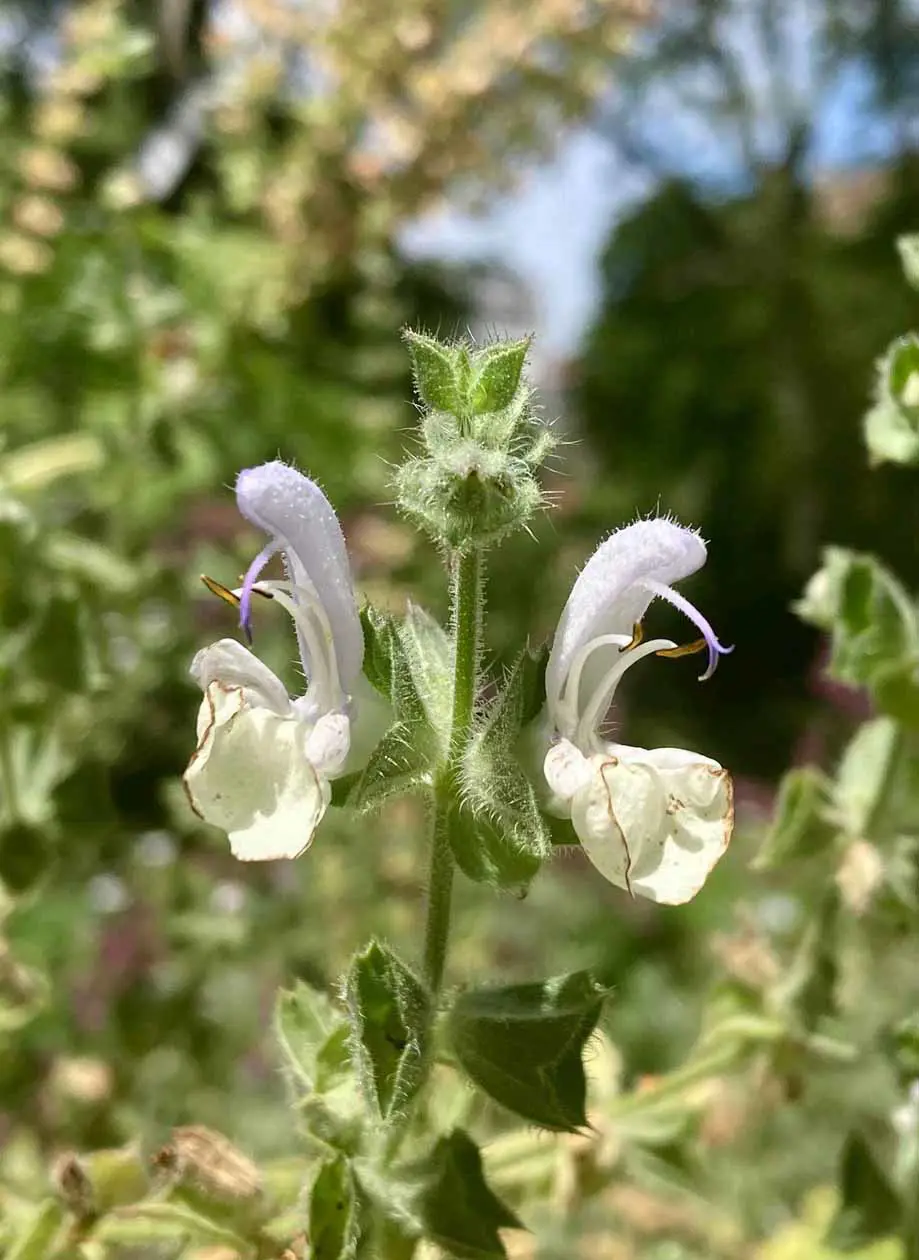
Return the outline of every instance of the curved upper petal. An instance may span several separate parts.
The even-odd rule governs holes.
[[[728,846],[734,822],[733,793],[730,773],[709,759],[678,749],[642,750],[617,747],[617,753],[592,757],[593,777],[572,801],[572,821],[587,856],[606,878],[620,887],[663,904],[681,904],[692,899]]]
[[[615,532],[598,547],[576,580],[557,627],[546,673],[547,697],[551,713],[557,704],[576,655],[592,640],[606,634],[631,635],[633,627],[644,615],[653,597],[640,583],[650,580],[669,586],[697,571],[706,561],[706,546],[698,533],[665,518],[638,521]],[[601,662],[592,660],[585,671],[585,686],[589,689],[602,672]]]
[[[236,484],[237,506],[245,518],[280,542],[291,570],[290,576],[295,585],[313,589],[326,614],[332,634],[341,687],[349,695],[362,668],[364,644],[345,541],[338,519],[326,496],[317,484],[294,468],[279,461],[273,461],[240,472]],[[311,663],[306,652],[304,662],[309,674]]]
[[[291,702],[285,685],[262,661],[237,640],[222,639],[198,651],[192,661],[189,672],[204,692],[216,680],[228,686],[243,688],[249,704],[264,707],[280,715],[287,714],[291,708]]]
[[[297,857],[308,847],[330,801],[329,781],[318,773],[305,754],[306,727],[294,717],[282,717],[266,708],[250,705],[243,689],[212,680],[206,690],[199,717],[199,744],[186,770],[183,781],[191,804],[198,816],[228,833],[232,852],[241,860],[266,860]]]

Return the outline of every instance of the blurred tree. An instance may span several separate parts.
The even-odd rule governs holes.
[[[911,294],[904,292],[892,239],[919,220],[919,164],[905,148],[905,129],[894,125],[913,101],[919,74],[919,47],[906,25],[904,5],[851,6],[699,1],[682,7],[641,54],[627,60],[624,85],[605,120],[618,152],[658,176],[654,194],[615,229],[603,259],[603,307],[586,346],[577,388],[578,404],[595,453],[629,496],[624,510],[650,510],[659,502],[697,524],[712,542],[709,564],[694,588],[727,640],[739,643],[728,688],[713,684],[704,709],[712,754],[731,753],[735,768],[770,775],[782,765],[801,730],[816,643],[788,611],[827,536],[884,553],[914,581],[919,575],[914,542],[919,516],[914,490],[899,470],[868,474],[864,466],[860,425],[875,359],[893,335],[911,322]],[[843,92],[851,68],[869,67],[878,114],[887,129],[890,159],[875,170],[828,175],[818,170],[820,132],[831,93]],[[678,679],[666,684],[659,673],[647,682],[658,713],[680,714],[680,731],[691,741],[701,720]],[[650,124],[664,107],[673,110],[667,129]]]

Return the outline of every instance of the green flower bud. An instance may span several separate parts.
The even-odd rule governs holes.
[[[445,344],[423,334],[407,331],[404,336],[412,361],[417,392],[424,409],[420,433],[428,455],[411,459],[397,473],[398,502],[403,511],[442,544],[455,552],[492,544],[523,525],[543,503],[543,495],[533,473],[555,443],[549,430],[533,416],[532,393],[522,377],[530,340],[505,341],[478,348],[463,342]]]
[[[542,491],[525,461],[489,451],[469,441],[454,451],[449,459],[411,459],[396,474],[399,507],[440,543],[457,552],[497,543],[506,535],[523,526],[542,504]]]

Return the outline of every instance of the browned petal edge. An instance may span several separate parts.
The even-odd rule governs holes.
[[[210,718],[207,724],[182,776],[182,786],[192,812],[203,821],[206,821],[195,803],[186,780],[186,775],[203,752],[205,747],[213,732],[216,721],[216,712],[210,693],[211,686],[215,686],[228,694],[233,691],[239,691],[242,695],[243,687],[225,685],[215,678],[204,691],[204,699],[208,705],[210,713]],[[234,714],[230,721],[231,723],[238,714]]]
[[[626,855],[626,864],[624,872],[627,893],[634,899],[634,893],[631,886],[630,875],[632,860],[629,848],[626,840],[624,831],[615,814],[610,790],[604,775],[604,771],[607,766],[615,766],[619,764],[619,758],[611,757],[603,761],[599,769],[601,779],[603,783],[607,798],[609,815],[621,838]]]
[[[735,821],[735,803],[733,779],[731,773],[723,767],[718,771],[711,770],[712,775],[723,775],[728,796],[728,809],[725,824],[724,841],[719,858],[726,852],[732,837]]]

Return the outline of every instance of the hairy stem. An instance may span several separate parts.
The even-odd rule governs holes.
[[[430,856],[427,915],[424,950],[424,975],[430,991],[435,994],[439,991],[443,979],[449,936],[453,878],[453,862],[448,833],[448,814],[451,807],[448,792],[438,789],[434,813]]]
[[[454,682],[451,726],[447,765],[436,781],[431,845],[428,905],[424,953],[424,976],[432,993],[436,995],[442,984],[449,938],[453,875],[453,859],[449,842],[449,814],[454,805],[460,761],[472,726],[476,691],[482,615],[483,564],[481,552],[477,549],[453,558],[452,580],[452,616],[454,636]]]

